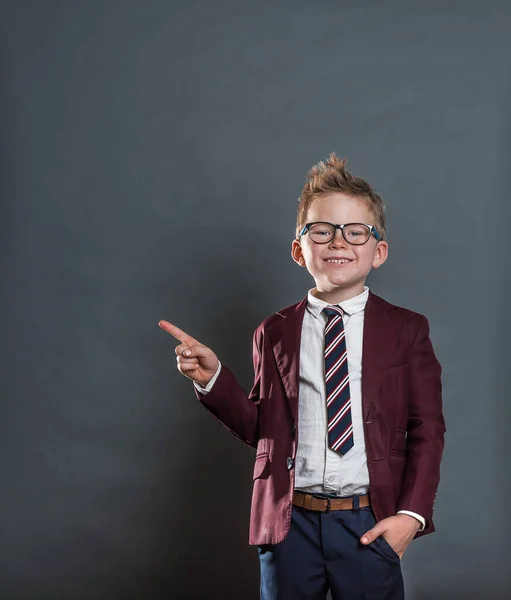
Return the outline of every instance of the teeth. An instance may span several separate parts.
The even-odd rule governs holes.
[[[327,262],[329,262],[337,264],[341,264],[346,263],[351,261],[344,259],[336,260],[338,259],[336,259],[328,259]]]

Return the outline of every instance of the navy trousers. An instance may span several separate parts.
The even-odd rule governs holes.
[[[293,506],[290,530],[283,542],[275,545],[258,546],[261,575],[261,600],[325,600],[327,592],[331,591],[333,600],[404,600],[404,589],[400,558],[382,536],[369,545],[364,545],[359,541],[363,534],[374,526],[376,520],[371,507],[323,512],[312,511]]]

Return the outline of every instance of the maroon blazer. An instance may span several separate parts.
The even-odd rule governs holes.
[[[440,476],[440,463],[443,450],[445,426],[442,411],[441,388],[441,369],[430,342],[428,321],[423,315],[392,305],[370,291],[364,318],[362,370],[362,407],[372,506],[377,520],[394,515],[399,510],[411,510],[426,518],[426,528],[417,537],[434,531],[432,516],[435,498]],[[307,301],[306,297],[301,302],[280,311],[263,321],[254,334],[253,356],[255,375],[254,385],[249,395],[240,387],[231,371],[223,365],[218,378],[210,392],[204,395],[196,392],[200,402],[235,435],[256,450],[249,543],[255,545],[280,543],[286,536],[290,525],[294,484],[294,464],[297,447],[297,427],[301,328]]]

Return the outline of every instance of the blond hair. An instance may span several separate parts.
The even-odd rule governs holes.
[[[381,197],[364,179],[355,176],[346,169],[347,159],[339,159],[335,153],[331,153],[326,162],[321,161],[312,167],[308,173],[304,186],[299,198],[296,234],[297,239],[306,222],[308,211],[314,199],[334,193],[341,193],[365,201],[375,220],[375,225],[382,240],[386,238],[385,206]]]

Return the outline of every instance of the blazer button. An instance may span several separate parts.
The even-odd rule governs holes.
[[[287,459],[287,466],[288,470],[291,470],[293,468],[294,464],[293,458],[289,457]]]

